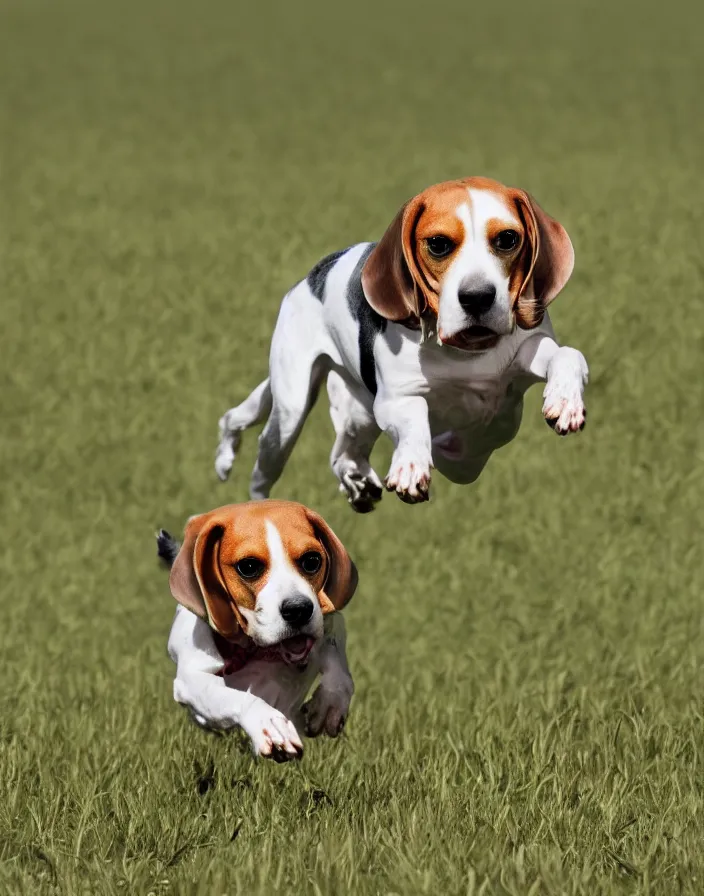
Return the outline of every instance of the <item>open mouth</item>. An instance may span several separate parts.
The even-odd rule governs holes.
[[[473,325],[449,337],[441,337],[442,344],[468,351],[483,351],[495,346],[499,339],[499,334],[489,328],[478,325]]]
[[[316,639],[309,635],[296,635],[285,639],[277,645],[279,654],[284,661],[291,665],[302,665],[307,662],[310,653],[315,643]]]

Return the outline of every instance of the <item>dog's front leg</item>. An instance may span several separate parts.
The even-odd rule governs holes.
[[[544,333],[527,340],[521,347],[516,360],[521,371],[547,383],[543,392],[544,402],[542,412],[546,421],[560,436],[583,429],[586,421],[586,409],[584,403],[584,391],[588,378],[588,367],[584,356],[576,349],[566,346],[559,346],[553,337]]]
[[[249,737],[255,756],[272,758],[279,762],[299,758],[303,753],[303,745],[293,723],[280,712],[252,693],[228,688],[223,679],[210,673],[180,667],[174,683],[174,697],[177,702],[189,707],[196,722],[203,727],[225,730],[240,726]]]
[[[217,650],[209,627],[188,610],[180,606],[173,624],[168,645],[169,653],[177,665],[177,674],[174,683],[174,700],[189,708],[196,722],[206,728],[225,730],[240,726],[249,737],[255,755],[282,761],[301,757],[304,747],[293,723],[280,712],[252,693],[227,687],[223,678],[218,675],[224,664]]]
[[[320,654],[321,672],[321,680],[310,701],[304,705],[305,733],[310,737],[315,737],[324,732],[331,737],[337,737],[342,730],[345,724],[354,690],[354,684],[348,666],[346,652],[346,631],[344,618],[341,613],[337,612],[325,616],[325,632]]]
[[[404,502],[413,504],[428,500],[432,466],[432,448],[427,401],[421,396],[390,398],[377,396],[374,405],[374,414],[378,424],[392,439],[395,449],[385,484],[388,491],[395,491]]]

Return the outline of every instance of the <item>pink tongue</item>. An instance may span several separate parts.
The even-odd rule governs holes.
[[[306,635],[298,635],[286,639],[279,645],[283,649],[284,657],[296,661],[301,661],[307,657],[314,644],[314,639]]]

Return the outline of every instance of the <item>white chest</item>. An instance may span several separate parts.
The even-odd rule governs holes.
[[[512,370],[511,363],[517,348],[512,338],[505,339],[492,351],[477,356],[428,342],[421,345],[419,334],[404,332],[401,339],[396,331],[403,328],[389,327],[389,338],[381,340],[377,352],[380,386],[385,396],[392,399],[411,396],[423,396],[427,402],[431,429],[433,436],[447,429],[463,430],[487,427],[504,412],[511,414],[522,395],[522,390],[517,389],[516,372]]]

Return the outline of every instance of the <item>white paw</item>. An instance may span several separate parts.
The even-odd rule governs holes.
[[[279,763],[299,758],[303,755],[303,745],[294,725],[282,714],[258,698],[254,698],[251,704],[241,716],[240,724],[250,738],[255,755],[273,759]]]
[[[235,454],[230,445],[221,443],[218,447],[215,460],[215,468],[218,478],[222,481],[226,481],[230,472],[235,458]]]
[[[348,501],[354,510],[361,513],[366,513],[372,511],[376,503],[381,500],[383,492],[383,486],[375,472],[371,468],[366,476],[359,470],[350,470],[342,474],[341,478],[340,491],[346,495]]]
[[[337,737],[344,727],[349,710],[354,688],[351,677],[347,676],[336,681],[332,684],[323,679],[311,698],[302,708],[305,721],[305,734],[310,737],[315,737],[324,732],[331,737]]]
[[[544,401],[542,413],[548,423],[558,434],[563,435],[583,429],[586,421],[586,411],[583,399],[583,393],[589,373],[586,361],[580,352],[568,346],[559,347],[549,366],[547,383],[543,393]]]
[[[583,429],[586,423],[586,410],[580,390],[573,390],[571,394],[564,394],[567,390],[550,388],[549,383],[544,392],[544,402],[542,412],[548,424],[560,435],[566,435],[571,432],[576,432]]]
[[[228,426],[228,415],[226,414],[219,420],[220,440],[216,451],[215,464],[215,469],[217,475],[221,481],[226,481],[232,468],[241,439],[241,432],[238,430],[231,430]]]
[[[385,481],[385,486],[387,490],[396,492],[400,499],[407,503],[414,504],[428,500],[432,465],[430,458],[425,458],[421,455],[412,455],[405,450],[397,450],[393,456],[391,466]]]

